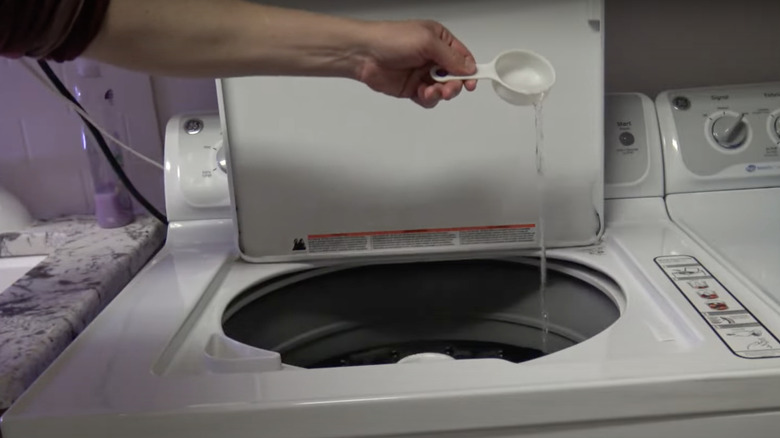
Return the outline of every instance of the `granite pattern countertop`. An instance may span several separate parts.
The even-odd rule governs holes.
[[[86,217],[73,217],[39,224],[23,232],[0,234],[0,257],[47,255],[44,260],[0,295],[0,410],[7,409],[121,290],[163,244],[166,233],[165,227],[153,218],[142,217],[126,227],[111,229],[99,228],[94,219]]]

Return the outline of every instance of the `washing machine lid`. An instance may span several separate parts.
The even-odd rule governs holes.
[[[771,188],[676,194],[668,195],[666,200],[669,213],[672,219],[725,266],[734,271],[758,288],[769,299],[780,305],[780,215],[780,187]]]
[[[511,106],[496,96],[489,82],[481,82],[477,90],[428,110],[416,107],[412,102],[377,94],[362,84],[348,79],[271,77],[233,78],[219,81],[221,115],[228,154],[239,246],[244,259],[257,262],[412,253],[417,254],[505,249],[538,249],[543,228],[547,247],[588,245],[598,240],[603,224],[603,68],[602,1],[594,0],[383,1],[300,1],[285,6],[371,19],[431,18],[442,22],[470,47],[478,62],[486,62],[502,51],[515,48],[530,49],[548,58],[556,69],[558,81],[542,107],[544,181],[537,173],[537,136],[534,107]]]

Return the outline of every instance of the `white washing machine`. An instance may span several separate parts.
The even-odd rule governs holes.
[[[780,311],[780,186],[780,82],[668,91],[659,95],[657,101],[659,118],[662,128],[666,163],[667,206],[672,219],[761,299],[765,308]],[[751,330],[753,342],[776,341],[773,335],[756,326],[744,326]],[[740,318],[748,317],[735,311]]]
[[[32,437],[311,437],[656,437],[661,434],[690,437],[771,437],[780,423],[780,347],[773,338],[757,346],[741,341],[752,336],[721,336],[719,313],[741,308],[767,333],[780,333],[780,318],[763,296],[668,220],[664,200],[660,142],[652,101],[640,95],[612,95],[604,118],[601,2],[579,0],[452,2],[320,2],[327,11],[382,18],[431,17],[446,22],[481,58],[520,44],[547,56],[558,71],[558,84],[544,104],[543,180],[537,173],[534,111],[506,105],[487,85],[431,112],[375,94],[352,82],[310,78],[244,78],[220,82],[221,117],[195,114],[170,121],[166,142],[166,199],[171,223],[165,247],[2,418],[5,438]],[[548,247],[546,286],[541,288],[539,252],[542,234]],[[605,161],[608,198],[604,200]]]

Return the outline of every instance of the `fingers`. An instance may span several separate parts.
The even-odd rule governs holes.
[[[462,82],[458,81],[454,81],[443,84],[436,83],[434,84],[427,84],[423,83],[418,86],[416,96],[412,98],[415,102],[426,108],[432,108],[442,100],[450,100],[458,96],[462,89]]]
[[[432,63],[440,66],[449,72],[456,75],[470,75],[476,73],[476,63],[473,55],[462,42],[453,36],[451,32],[438,22],[430,21],[422,23],[431,31],[431,37],[423,47],[423,53]],[[469,91],[475,91],[477,80],[457,81],[452,81],[441,83],[434,82],[425,72],[417,88],[417,94],[411,99],[424,108],[433,108],[442,100],[450,100],[458,96],[464,88]]]
[[[460,81],[452,81],[442,84],[437,84],[433,87],[438,87],[442,99],[446,100],[450,100],[459,95],[463,87],[463,83]]]
[[[420,106],[427,109],[431,109],[438,105],[438,101],[426,101],[426,100],[415,97],[411,99],[411,100]]]
[[[412,97],[412,100],[419,105],[425,108],[432,108],[436,106],[440,100],[440,97],[433,87],[426,84],[422,83],[417,88],[415,96]]]
[[[451,73],[458,75],[469,75],[475,73],[476,69],[476,64],[473,56],[467,48],[458,40],[442,25],[436,22],[427,23],[434,32],[434,37],[426,46],[427,54],[433,62],[441,66]]]
[[[425,108],[429,109],[434,107],[440,102],[441,98],[435,88],[425,83],[421,83],[417,89],[416,95],[412,97],[412,100],[419,105]]]
[[[473,55],[464,44],[453,35],[449,30],[442,26],[442,39],[449,44],[451,48],[465,58],[466,67],[470,70],[466,74],[474,74],[476,71],[476,61]],[[475,87],[476,85],[476,81],[471,80],[471,84]],[[467,83],[467,90],[469,86]]]
[[[448,41],[452,49],[464,56],[466,63],[469,67],[473,66],[467,74],[473,74],[476,70],[476,62],[473,55],[464,44],[453,35],[449,30],[442,26],[442,38],[444,41]],[[468,91],[475,91],[477,84],[477,80],[466,80],[463,84]]]

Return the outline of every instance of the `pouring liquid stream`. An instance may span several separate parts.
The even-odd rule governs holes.
[[[546,197],[544,167],[544,143],[543,120],[543,96],[534,104],[535,116],[536,146],[536,163],[538,187],[540,198],[540,205],[538,223],[538,235],[540,246],[540,283],[539,287],[540,299],[540,310],[543,322],[541,343],[542,347],[542,353],[546,354],[548,350],[547,346],[549,331],[549,315],[546,303],[547,267],[545,233],[545,223]]]

